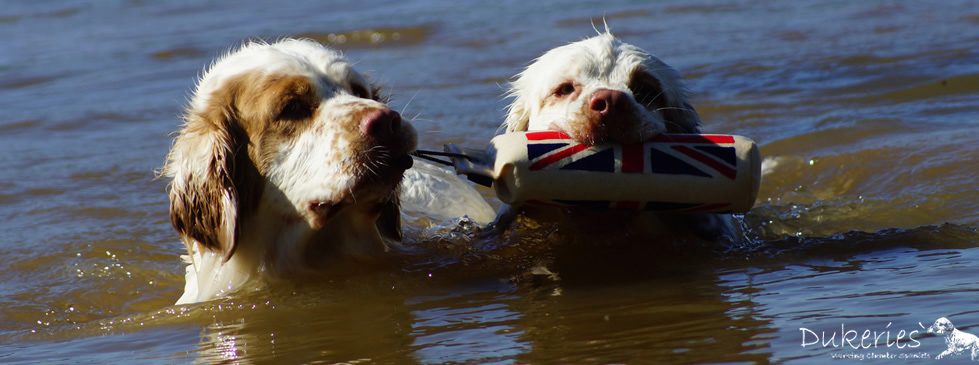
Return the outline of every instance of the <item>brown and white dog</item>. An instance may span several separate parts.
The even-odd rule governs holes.
[[[687,100],[681,74],[660,60],[635,46],[620,41],[607,31],[600,35],[550,50],[536,60],[516,77],[508,93],[512,99],[505,125],[507,132],[542,130],[558,130],[585,144],[608,142],[622,144],[641,143],[661,133],[699,133],[701,123],[697,113]],[[592,211],[581,207],[555,212],[556,208],[503,206],[489,232],[506,229],[519,212],[540,219],[571,218],[574,227],[587,227],[597,233],[626,230],[645,233],[657,237],[685,231],[710,240],[730,234],[731,226],[728,216],[713,214],[674,216],[663,214],[610,211]]]
[[[397,188],[405,170],[413,164],[409,154],[416,146],[416,131],[383,103],[376,89],[337,52],[310,40],[285,39],[274,43],[250,42],[218,59],[201,77],[185,111],[183,127],[177,134],[160,175],[172,179],[169,186],[171,220],[189,252],[185,291],[176,304],[207,301],[263,280],[308,275],[336,263],[340,257],[370,256],[387,250],[389,243],[402,239]]]

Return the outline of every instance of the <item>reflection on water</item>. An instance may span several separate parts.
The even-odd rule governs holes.
[[[412,27],[359,29],[350,31],[324,34],[320,33],[301,33],[293,36],[313,39],[327,45],[346,49],[368,47],[383,47],[416,46],[427,40],[429,34],[433,31],[427,26]]]
[[[701,2],[568,4],[563,2],[502,3],[476,10],[448,2],[324,5],[318,2],[271,3],[253,0],[230,6],[189,2],[99,2],[5,3],[0,18],[5,50],[0,56],[0,234],[0,362],[171,363],[175,362],[586,363],[823,362],[837,357],[922,355],[930,360],[946,349],[943,338],[922,330],[944,316],[963,332],[979,333],[974,264],[979,258],[979,194],[977,190],[979,55],[975,33],[979,11],[968,0],[931,3],[811,2],[752,4]],[[604,20],[616,35],[656,54],[685,73],[694,104],[711,132],[747,135],[758,142],[767,167],[756,208],[741,218],[747,240],[723,247],[630,240],[628,236],[591,241],[552,228],[527,221],[497,241],[478,238],[479,227],[467,221],[435,222],[421,215],[408,221],[407,264],[357,276],[324,279],[324,283],[280,287],[193,306],[171,307],[183,287],[182,247],[169,224],[164,181],[155,180],[189,89],[207,62],[244,39],[303,35],[339,48],[393,96],[392,106],[413,120],[422,148],[435,149],[445,142],[481,148],[497,132],[507,101],[500,96],[507,80],[544,50],[592,35]],[[915,347],[888,346],[886,337],[852,346],[841,339],[867,332],[895,335],[914,333]],[[816,345],[802,328],[823,337]],[[480,190],[496,206],[491,190]]]

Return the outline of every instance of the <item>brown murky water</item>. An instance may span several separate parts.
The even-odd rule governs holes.
[[[328,5],[317,2],[149,2],[121,1],[5,2],[0,8],[0,254],[0,363],[171,363],[194,362],[352,363],[808,363],[833,361],[928,362],[947,349],[943,338],[924,329],[945,316],[960,330],[979,335],[979,192],[979,9],[972,1],[912,2],[809,1],[748,3],[736,1],[575,3],[551,1],[498,3],[478,9],[444,1]],[[592,35],[603,15],[616,35],[657,55],[686,74],[695,104],[710,132],[743,134],[757,140],[769,166],[756,207],[742,218],[748,240],[732,248],[664,247],[654,242],[628,242],[601,248],[547,228],[529,225],[498,241],[475,240],[465,224],[408,227],[409,244],[432,248],[432,254],[404,267],[311,285],[278,288],[194,306],[171,307],[183,288],[182,245],[169,224],[164,182],[155,180],[187,93],[201,69],[225,48],[249,37],[307,36],[336,46],[390,90],[394,107],[413,119],[423,147],[436,148],[447,142],[481,146],[496,133],[507,101],[501,98],[506,80],[546,49]],[[527,276],[526,268],[545,262],[558,279]],[[943,360],[968,361],[967,352]]]

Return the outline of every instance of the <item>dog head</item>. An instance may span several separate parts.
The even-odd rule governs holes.
[[[382,102],[377,90],[339,54],[313,41],[287,39],[273,43],[251,42],[217,60],[201,77],[185,111],[183,128],[178,132],[161,174],[172,179],[169,186],[171,222],[189,248],[194,244],[223,255],[226,261],[242,248],[242,241],[256,242],[248,250],[276,260],[297,259],[331,244],[340,250],[365,251],[381,242],[381,234],[399,240],[400,226],[396,188],[405,169],[412,165],[408,153],[415,148],[416,138],[413,128]]]
[[[564,132],[579,141],[588,144],[603,142],[638,143],[664,132],[681,133],[699,133],[700,118],[687,100],[680,74],[660,60],[635,46],[622,42],[607,32],[597,36],[550,50],[525,69],[511,85],[509,96],[513,98],[505,123],[508,132],[534,130],[555,130]]]
[[[950,333],[956,329],[951,322],[946,317],[941,317],[934,322],[934,324],[927,329],[929,333],[943,334],[947,332]]]

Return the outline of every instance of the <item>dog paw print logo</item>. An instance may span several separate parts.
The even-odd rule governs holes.
[[[979,338],[975,335],[958,330],[954,326],[947,318],[943,317],[936,320],[933,325],[927,328],[927,332],[945,336],[945,342],[948,348],[934,358],[939,359],[952,355],[959,355],[966,352],[971,353],[971,359],[974,361],[979,360]]]

